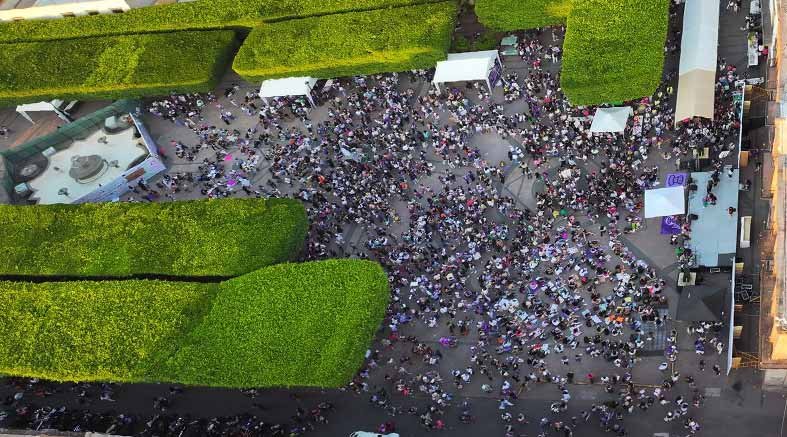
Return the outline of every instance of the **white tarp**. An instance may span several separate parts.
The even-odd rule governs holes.
[[[679,76],[696,69],[715,71],[717,64],[717,51],[718,43],[720,2],[716,0],[685,0],[681,47],[681,53],[679,69]]]
[[[54,100],[52,101],[45,101],[34,103],[19,105],[16,107],[16,111],[31,123],[35,124],[28,112],[46,112],[48,111],[55,112],[57,116],[67,122],[71,122],[66,115],[58,108],[64,102],[60,100]]]
[[[600,108],[597,109],[592,122],[590,130],[595,133],[604,132],[624,132],[629,116],[633,115],[633,109],[627,105],[622,107]]]
[[[499,57],[497,50],[484,51],[452,54],[447,54],[447,61],[441,61],[436,64],[436,69],[433,83],[439,90],[439,85],[443,83],[466,81],[485,81],[491,90],[491,84],[488,83],[489,74]]]
[[[289,77],[291,78],[273,79],[267,80],[262,83],[260,90],[260,97],[264,99],[275,97],[298,96],[305,95],[314,106],[311,96],[311,91],[318,80],[310,77]]]
[[[719,24],[719,13],[720,5],[718,0],[686,0],[684,11],[679,72],[679,79],[675,118],[675,124],[685,119],[695,117],[713,118],[715,82],[715,76],[717,68],[717,55]]]
[[[685,214],[685,192],[683,186],[671,187],[647,190],[645,191],[644,200],[645,206],[644,217],[648,218],[674,215]]]
[[[675,120],[676,124],[680,121],[694,117],[702,117],[713,120],[715,99],[715,71],[695,70],[680,76],[678,85]]]

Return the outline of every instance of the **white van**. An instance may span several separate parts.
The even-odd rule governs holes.
[[[348,437],[399,437],[398,433],[383,434],[374,432],[372,432],[357,431],[353,433]]]

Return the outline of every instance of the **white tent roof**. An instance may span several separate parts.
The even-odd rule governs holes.
[[[645,208],[644,217],[647,218],[674,215],[681,214],[685,214],[685,192],[683,186],[671,187],[647,190],[645,191],[644,198]]]
[[[480,51],[459,53],[453,53],[447,54],[447,60],[451,61],[452,60],[478,59],[495,59],[499,56],[497,50],[488,50],[484,51]]]
[[[719,0],[686,0],[682,35],[679,77],[675,115],[674,119],[676,124],[682,120],[696,116],[713,119],[714,109],[715,76],[717,67],[717,55],[719,24]]]
[[[280,79],[271,79],[263,82],[260,89],[260,97],[279,97],[292,96],[307,95],[311,92],[311,88],[316,84],[317,79],[309,77],[291,77]]]
[[[31,123],[35,123],[28,112],[44,112],[49,111],[54,112],[60,118],[67,122],[71,121],[63,110],[59,109],[65,106],[66,110],[72,107],[72,106],[78,102],[73,101],[68,104],[64,105],[64,100],[45,101],[27,104],[19,105],[16,107],[16,111]]]
[[[684,11],[679,72],[682,75],[692,70],[699,69],[716,72],[719,25],[720,2],[716,0],[686,0]]]
[[[680,76],[678,85],[675,115],[674,119],[676,124],[687,118],[698,117],[702,117],[710,119],[714,119],[715,89],[715,71],[695,70],[686,74]]]
[[[633,113],[633,109],[627,105],[622,107],[602,108],[598,108],[595,114],[590,128],[591,132],[624,132],[628,119]]]
[[[452,54],[447,54],[447,61],[441,61],[436,64],[436,70],[433,82],[435,84],[452,82],[465,81],[487,80],[489,73],[498,57],[498,52],[495,50],[484,51]]]
[[[15,108],[17,112],[25,112],[48,111],[54,111],[55,107],[52,102],[48,101],[43,101],[41,102],[19,105]]]

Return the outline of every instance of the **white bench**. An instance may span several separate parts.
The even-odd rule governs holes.
[[[751,224],[752,216],[743,216],[739,219],[741,220],[740,243],[740,248],[750,248],[751,232]]]

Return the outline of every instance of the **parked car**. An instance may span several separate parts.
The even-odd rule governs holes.
[[[375,432],[355,431],[357,432],[352,433],[349,437],[399,437],[398,433],[383,434]]]

